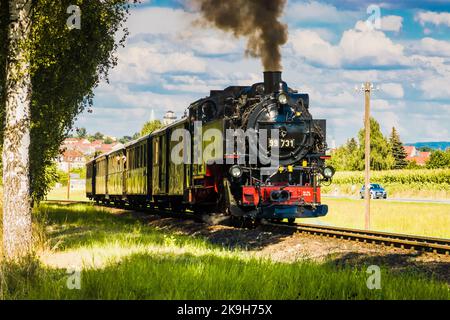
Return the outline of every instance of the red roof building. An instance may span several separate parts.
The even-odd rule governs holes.
[[[424,166],[428,160],[430,158],[431,154],[430,152],[423,152],[416,149],[416,147],[412,146],[404,146],[404,149],[407,155],[406,160],[411,162],[413,161],[417,163],[419,165]]]
[[[69,168],[69,166],[72,168],[81,168],[85,165],[86,159],[84,155],[80,151],[74,150],[65,150],[61,156],[59,158],[57,163],[60,170],[67,172]]]

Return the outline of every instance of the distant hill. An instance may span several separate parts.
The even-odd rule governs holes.
[[[406,146],[415,146],[416,148],[429,147],[429,148],[437,150],[438,149],[443,150],[447,150],[445,149],[450,148],[450,141],[444,141],[440,142],[423,142],[409,143],[405,143]]]

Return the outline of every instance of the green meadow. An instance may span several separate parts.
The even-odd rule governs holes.
[[[366,283],[370,275],[366,272],[368,265],[346,265],[337,263],[331,259],[320,263],[306,260],[293,263],[284,263],[256,257],[253,253],[238,247],[231,248],[212,243],[204,238],[184,235],[177,232],[146,225],[127,212],[119,211],[112,213],[107,209],[86,205],[55,205],[43,204],[34,211],[34,231],[36,242],[36,257],[25,263],[13,265],[1,264],[1,295],[3,299],[450,299],[449,285],[411,267],[400,271],[381,265],[381,289],[370,290]]]

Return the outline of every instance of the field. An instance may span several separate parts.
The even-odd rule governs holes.
[[[68,206],[44,205],[34,211],[35,236],[38,241],[38,259],[24,267],[2,265],[1,273],[2,297],[8,299],[450,299],[448,284],[434,280],[412,268],[400,271],[381,266],[382,274],[382,290],[368,290],[366,283],[367,279],[366,266],[337,265],[330,260],[320,263],[306,260],[293,263],[283,263],[255,257],[252,253],[240,248],[232,249],[214,244],[203,238],[183,235],[175,232],[144,225],[129,214],[118,210],[113,214],[105,209],[80,204]],[[78,269],[80,277],[79,288],[75,277]]]
[[[371,200],[371,229],[374,230],[400,233],[420,235],[446,238],[450,238],[450,204],[401,202],[378,200]],[[364,228],[364,200],[340,199],[336,199],[324,197],[322,201],[330,207],[327,216],[314,219],[298,219],[298,222],[346,227],[359,229]]]
[[[47,196],[47,200],[66,200],[67,198],[67,187],[62,187],[58,188],[53,188],[49,193]],[[71,190],[69,199],[71,200],[82,201],[86,201],[88,200],[85,195],[85,190],[83,189],[81,190]]]
[[[437,169],[435,170],[422,169],[418,170],[405,170],[371,171],[371,183],[379,183],[387,190],[389,197],[393,198],[438,199],[450,199],[450,169]],[[358,196],[360,188],[364,183],[364,172],[337,172],[333,179],[332,185],[323,188],[324,194]]]

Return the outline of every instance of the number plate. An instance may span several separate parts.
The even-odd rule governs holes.
[[[295,146],[295,139],[269,139],[269,145],[270,147],[289,148],[294,148]]]

